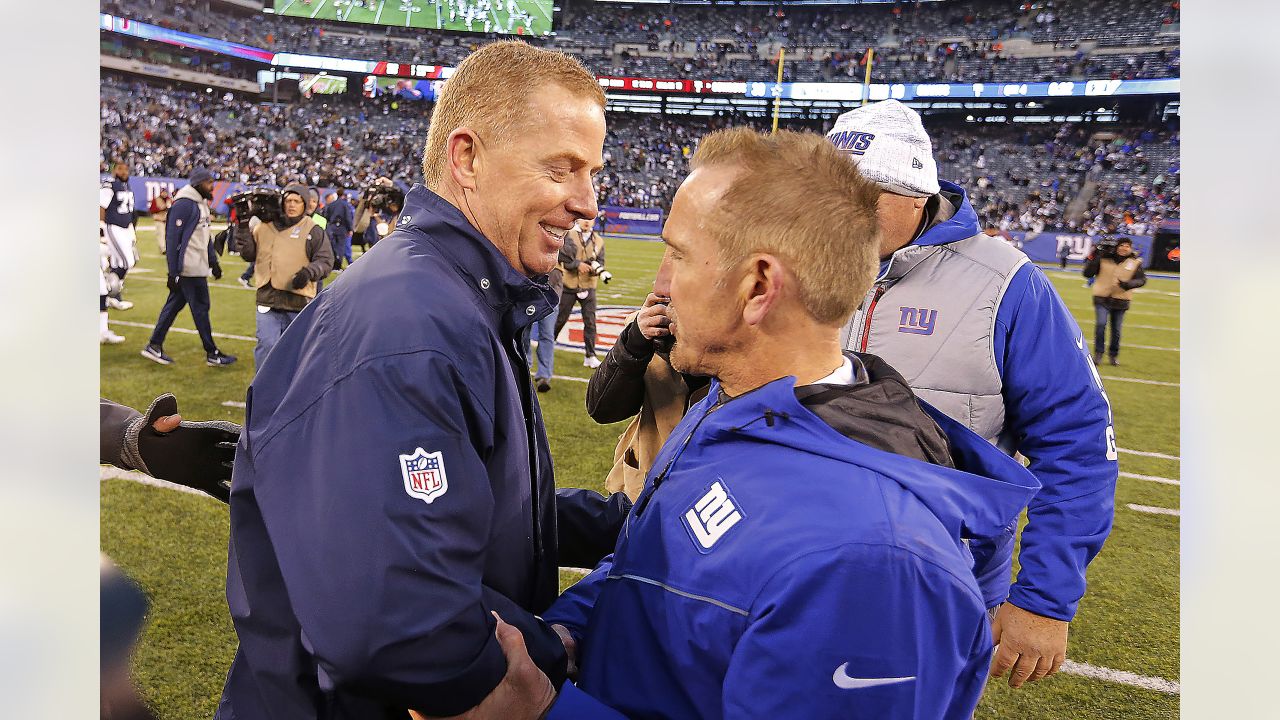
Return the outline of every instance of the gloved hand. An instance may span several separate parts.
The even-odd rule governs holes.
[[[167,288],[171,291],[176,291],[178,288],[178,276],[168,276],[166,284]]]
[[[178,414],[177,401],[173,395],[167,393],[154,400],[145,415],[130,422],[125,433],[123,459],[131,466],[152,476],[202,491],[224,502],[229,502],[230,484],[235,448],[241,432],[241,426],[226,421],[182,422],[170,432],[158,432],[153,426],[158,419]]]
[[[305,268],[298,271],[293,278],[291,283],[292,289],[300,289],[306,286],[310,281],[310,279]]]
[[[1130,281],[1126,281],[1122,280],[1123,281],[1118,281],[1118,286],[1122,289],[1126,291],[1132,289],[1133,285]]]
[[[211,267],[212,276],[216,280],[220,280],[223,274],[220,265],[216,264]]]

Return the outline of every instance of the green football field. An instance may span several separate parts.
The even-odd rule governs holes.
[[[362,3],[339,0],[275,0],[275,14],[323,20],[354,22],[410,28],[439,29],[461,31],[492,32],[542,36],[552,31],[552,0],[512,0],[509,12],[507,0],[489,0],[490,7],[486,9],[479,0],[377,0]],[[467,22],[467,7],[474,8],[471,23]]]
[[[1171,280],[1153,280],[1139,292],[1127,317],[1121,367],[1100,369],[1113,407],[1121,452],[1114,532],[1089,572],[1089,591],[1071,628],[1068,667],[1056,677],[1016,690],[992,682],[975,716],[1016,720],[1095,718],[1099,720],[1177,717],[1179,702],[1179,519],[1175,514],[1179,506],[1179,283]],[[137,654],[136,678],[144,696],[164,720],[212,716],[236,644],[223,595],[228,527],[227,508],[216,500],[122,479],[104,479],[101,486],[101,548],[145,587],[154,605]],[[231,368],[208,368],[188,313],[183,312],[170,335],[164,348],[178,362],[165,368],[138,356],[165,296],[164,272],[148,220],[138,227],[143,263],[127,279],[126,297],[137,304],[129,311],[112,311],[113,330],[127,337],[127,343],[101,348],[102,396],[143,409],[159,392],[174,391],[186,418],[241,420],[241,410],[230,403],[242,401],[251,376],[254,323],[253,293],[234,282],[244,265],[236,258],[224,259],[225,278],[211,284],[213,326],[220,348],[242,359]],[[558,351],[552,391],[541,396],[559,485],[601,489],[622,424],[599,426],[584,413],[585,380],[589,375],[578,352]],[[601,291],[601,304],[639,304],[648,290],[663,247],[657,243],[616,239],[609,241],[610,268],[616,279]],[[1048,273],[1076,317],[1092,329],[1091,301],[1078,273]],[[323,439],[357,446],[361,437]],[[572,584],[578,575],[562,570],[562,585]]]

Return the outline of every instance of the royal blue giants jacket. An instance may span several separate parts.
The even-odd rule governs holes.
[[[969,719],[982,692],[993,648],[985,606],[963,537],[1002,535],[1039,487],[1033,476],[1011,458],[939,412],[931,413],[950,440],[957,470],[874,449],[841,435],[798,402],[790,376],[725,402],[715,382],[707,398],[690,411],[665,444],[610,556],[560,598],[544,618],[567,626],[580,642],[580,686],[565,685],[549,717],[708,718]]]
[[[558,591],[553,477],[543,423],[533,396],[520,337],[529,324],[551,312],[555,299],[550,289],[521,275],[450,205],[420,186],[409,193],[399,227],[301,311],[263,364],[248,391],[246,418],[233,472],[227,598],[240,643],[217,716],[224,720],[407,717],[406,707],[437,717],[461,713],[486,698],[506,673],[505,657],[494,636],[493,610],[522,630],[538,665],[557,683],[564,677],[565,654],[558,636],[534,615],[547,610]]]

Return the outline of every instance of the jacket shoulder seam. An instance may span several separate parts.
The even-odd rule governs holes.
[[[360,370],[374,362],[392,357],[414,355],[427,353],[439,356],[452,364],[456,362],[453,357],[433,348],[410,348],[383,352],[370,356],[351,366],[351,368],[331,381],[323,391],[287,420],[282,423],[279,428],[263,439],[251,453],[252,457],[256,459],[277,436],[303,416],[330,393]],[[467,392],[489,421],[493,422],[493,416],[489,410],[469,386],[464,384]]]

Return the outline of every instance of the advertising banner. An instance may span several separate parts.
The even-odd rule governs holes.
[[[1010,243],[1022,250],[1033,262],[1052,263],[1059,263],[1059,250],[1065,246],[1069,250],[1068,261],[1075,264],[1081,264],[1092,248],[1097,236],[1092,237],[1082,233],[1052,232],[1035,233],[1031,232],[1007,232],[1003,234]],[[1149,266],[1152,258],[1152,237],[1117,233],[1115,237],[1125,237],[1132,240],[1134,252],[1142,257],[1144,266]]]
[[[604,233],[655,235],[660,235],[663,223],[663,211],[659,208],[631,208],[616,206],[602,206],[601,210],[606,214]]]

